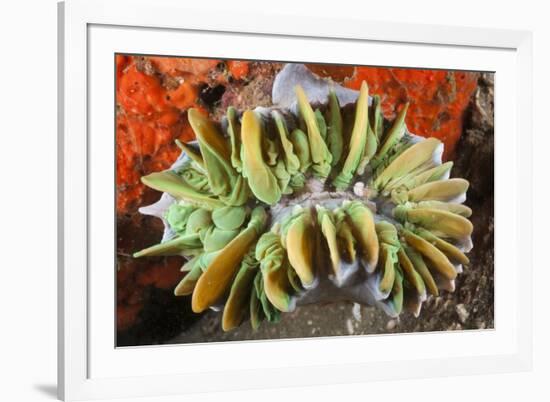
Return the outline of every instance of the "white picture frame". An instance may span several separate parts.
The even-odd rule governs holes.
[[[325,20],[297,15],[282,16],[246,13],[216,15],[204,6],[190,10],[179,0],[134,1],[128,0],[70,0],[59,4],[59,264],[58,393],[63,400],[157,396],[183,393],[352,382],[374,380],[530,370],[532,362],[531,276],[532,272],[531,159],[532,36],[530,32],[351,20]],[[114,300],[96,298],[96,293],[111,294],[112,271],[94,269],[104,259],[112,261],[112,244],[108,236],[98,236],[98,229],[113,230],[112,210],[100,200],[113,198],[111,183],[101,190],[101,182],[112,174],[113,164],[102,148],[112,146],[114,132],[108,110],[101,107],[112,98],[113,86],[102,85],[104,60],[115,51],[206,56],[217,46],[216,56],[285,60],[297,60],[296,49],[300,48],[308,61],[341,62],[356,49],[364,47],[372,50],[373,64],[390,65],[409,65],[429,67],[473,68],[496,71],[495,130],[495,329],[488,331],[460,331],[451,333],[338,338],[119,349],[115,349],[113,339]],[[188,362],[218,358],[214,367],[197,363],[193,369],[182,370],[173,364],[174,356],[184,356]],[[412,344],[418,347],[429,343],[436,350],[431,354],[406,354]],[[315,43],[337,45],[329,56],[316,54]],[[380,356],[375,353],[389,345],[402,353],[394,356]],[[300,352],[299,357],[290,362],[277,356],[285,356],[285,351]],[[172,47],[171,43],[186,43],[169,37],[191,39],[187,48]],[[240,50],[223,47],[223,38],[230,37]],[[451,353],[440,351],[436,345],[455,344]],[[369,356],[341,352],[369,348]],[[399,56],[391,56],[384,48],[400,48]],[[504,211],[516,219],[498,220]],[[261,354],[270,354],[271,359],[257,360]],[[308,49],[298,46],[305,41],[313,45]],[[191,46],[197,40],[201,40],[201,49]],[[274,45],[258,47],[258,41]],[[499,198],[504,189],[509,196]],[[319,356],[319,347],[327,352]]]

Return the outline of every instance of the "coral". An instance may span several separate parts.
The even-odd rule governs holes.
[[[441,290],[453,291],[455,277],[469,261],[465,254],[471,247],[472,223],[467,219],[473,212],[463,204],[468,186],[467,180],[449,177],[453,162],[442,163],[443,143],[436,138],[424,139],[409,133],[406,116],[410,104],[391,106],[396,113],[393,119],[385,119],[386,102],[379,95],[369,99],[369,89],[365,81],[361,81],[358,97],[353,103],[342,106],[340,92],[331,91],[323,104],[312,103],[304,88],[295,87],[295,108],[262,108],[241,113],[230,107],[220,125],[199,109],[190,109],[186,115],[197,139],[197,145],[177,142],[184,155],[169,169],[145,175],[141,180],[149,187],[165,193],[160,202],[165,207],[161,216],[168,225],[169,232],[162,242],[133,254],[136,258],[180,254],[188,259],[181,270],[187,272],[175,289],[176,296],[192,295],[192,311],[201,312],[208,308],[223,308],[222,325],[225,331],[235,328],[248,316],[253,327],[257,328],[262,320],[277,322],[281,312],[291,312],[300,304],[345,300],[378,306],[393,318],[407,310],[418,316],[428,294],[438,295]],[[149,111],[149,102],[145,98],[138,106]],[[153,88],[147,79],[145,86]]]

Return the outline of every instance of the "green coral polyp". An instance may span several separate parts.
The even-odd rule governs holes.
[[[406,309],[417,316],[428,295],[439,295],[441,289],[453,290],[455,277],[469,261],[465,254],[471,247],[472,225],[468,219],[473,211],[463,205],[469,182],[462,179],[448,179],[453,162],[441,163],[442,143],[434,138],[423,139],[406,132],[405,118],[408,105],[404,105],[393,122],[384,121],[379,95],[369,99],[367,83],[363,83],[354,108],[354,117],[349,118],[334,90],[329,91],[326,103],[311,105],[303,88],[296,87],[297,112],[273,108],[239,112],[230,106],[222,124],[211,121],[198,111],[191,109],[187,116],[197,137],[198,147],[188,144],[178,144],[186,156],[177,168],[142,177],[146,185],[170,195],[174,200],[163,215],[172,235],[161,243],[135,253],[135,257],[163,255],[182,255],[188,260],[182,269],[186,274],[174,291],[176,296],[192,295],[192,308],[196,313],[212,307],[223,307],[222,329],[232,330],[248,317],[254,329],[264,320],[278,322],[282,313],[292,311],[300,304],[341,300],[378,306],[393,318]]]

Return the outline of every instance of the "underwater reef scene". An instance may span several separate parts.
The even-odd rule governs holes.
[[[146,56],[116,55],[116,104],[117,346],[459,330],[494,328],[493,251],[493,73],[465,71]]]

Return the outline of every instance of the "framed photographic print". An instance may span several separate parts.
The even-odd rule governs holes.
[[[240,389],[526,370],[531,366],[530,260],[530,211],[531,177],[529,160],[531,139],[531,35],[525,32],[319,19],[285,15],[286,25],[275,15],[205,15],[208,10],[190,10],[172,0],[132,2],[133,14],[124,13],[131,2],[70,0],[59,5],[60,137],[59,393],[66,400],[109,397],[149,396]]]

